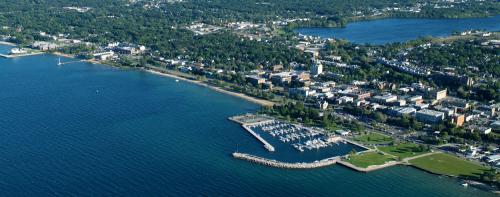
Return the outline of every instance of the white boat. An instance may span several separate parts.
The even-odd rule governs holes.
[[[468,183],[463,183],[462,186],[467,187],[468,187]]]

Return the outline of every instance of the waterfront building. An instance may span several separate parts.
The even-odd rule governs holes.
[[[257,86],[258,85],[266,83],[266,80],[264,78],[254,75],[248,75],[250,76],[246,76],[246,80],[250,83]]]
[[[114,55],[114,52],[112,51],[107,51],[109,52],[96,53],[92,56],[94,56],[94,58],[101,60],[107,60],[111,59]]]

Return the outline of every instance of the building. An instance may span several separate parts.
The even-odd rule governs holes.
[[[453,109],[449,109],[451,108],[444,107],[440,105],[436,106],[435,105],[434,109],[441,112],[445,113],[446,116],[451,116],[455,114],[455,110]]]
[[[446,98],[447,94],[447,89],[443,89],[445,90],[435,91],[431,94],[431,98],[436,100],[439,101],[445,98]]]
[[[351,103],[355,100],[351,97],[347,96],[343,96],[337,99],[337,104],[347,103]]]
[[[309,81],[310,79],[310,74],[306,72],[301,72],[293,74],[292,79],[292,80],[296,81],[294,80],[301,81]]]
[[[319,101],[317,104],[317,106],[319,109],[326,110],[328,107],[328,102],[326,101]]]
[[[392,107],[392,108],[388,110],[388,113],[393,116],[410,116],[416,113],[416,109],[412,107],[402,107],[404,108],[398,107]]]
[[[376,102],[385,104],[393,102],[395,102],[399,99],[398,98],[396,95],[386,94],[388,95],[376,96],[372,97],[371,100],[372,102]]]
[[[246,76],[246,80],[250,83],[256,86],[262,84],[263,84],[267,81],[263,78],[255,75],[248,75],[250,76]]]
[[[292,77],[290,72],[280,72],[282,73],[278,73],[271,75],[271,80],[274,85],[279,85],[283,86],[288,85],[291,81]]]
[[[417,120],[425,123],[429,123],[433,124],[434,123],[438,123],[444,119],[445,114],[442,112],[427,109],[423,109],[417,112],[416,113],[416,118]]]
[[[303,87],[299,88],[291,88],[289,89],[289,93],[292,95],[300,95],[304,97],[312,96],[316,94],[316,91],[314,90],[310,90],[310,88],[308,87]]]
[[[317,76],[323,73],[323,66],[320,62],[316,62],[312,65],[311,70],[311,75],[313,76]]]
[[[38,49],[42,51],[54,50],[58,48],[59,46],[57,44],[46,42],[41,41],[37,41],[32,44],[32,48]]]
[[[278,64],[273,66],[272,67],[272,72],[279,72],[283,71],[284,68],[282,64]]]
[[[465,121],[465,115],[461,114],[454,114],[452,117],[452,123],[453,123],[458,127],[464,126],[463,125]]]
[[[114,52],[113,51],[109,51],[109,52],[96,53],[92,56],[94,56],[94,58],[101,60],[107,60],[111,59],[114,55]]]
[[[407,99],[408,103],[413,104],[421,104],[423,101],[423,97],[419,95],[414,96],[410,97]]]
[[[345,93],[346,96],[348,96],[352,97],[357,100],[364,100],[370,97],[372,93],[368,92],[355,91],[353,92]]]

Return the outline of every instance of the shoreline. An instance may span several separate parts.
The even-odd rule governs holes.
[[[0,45],[15,46],[17,46],[17,44],[11,42],[1,41],[0,40]]]
[[[257,98],[240,93],[234,92],[227,90],[196,80],[188,79],[172,74],[166,73],[145,68],[138,69],[147,72],[153,74],[162,76],[176,79],[191,83],[212,89],[212,90],[245,100],[262,106],[272,106],[276,103],[266,100]],[[58,52],[57,51],[49,53],[58,56],[77,59],[74,55]],[[94,64],[100,64],[108,66],[115,67],[116,66],[109,65],[96,60],[85,60],[81,62],[86,62]],[[6,42],[0,41],[0,45],[17,46],[13,43]]]
[[[208,84],[201,81],[196,80],[188,79],[172,74],[162,72],[153,70],[152,69],[142,68],[143,71],[153,74],[163,76],[180,80],[198,85],[209,88],[216,91],[248,101],[262,106],[273,106],[274,102],[249,96],[242,93],[238,93],[223,89],[222,88],[211,85]]]
[[[201,81],[189,79],[179,76],[172,74],[162,72],[146,68],[141,68],[138,70],[147,72],[153,74],[162,76],[176,79],[191,83],[212,89],[213,90],[222,93],[248,101],[257,104],[261,106],[273,106],[275,103],[271,101],[266,100],[257,98],[240,93],[234,92],[227,90],[205,83]],[[73,55],[59,52],[52,52],[53,55],[62,56],[62,57],[71,58],[77,58]],[[86,62],[94,64],[101,64],[103,65],[115,67],[116,66],[109,65],[96,60],[85,60],[82,62]]]

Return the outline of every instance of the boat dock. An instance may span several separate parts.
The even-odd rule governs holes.
[[[248,154],[236,152],[232,154],[234,158],[245,160],[259,164],[274,167],[280,168],[299,169],[308,169],[315,168],[324,167],[335,164],[337,161],[341,161],[339,157],[334,157],[308,163],[290,163],[277,161],[264,158]]]
[[[275,151],[275,148],[269,143],[258,134],[254,132],[251,128],[248,127],[248,125],[242,125],[242,127],[255,137],[257,139],[264,144],[264,146],[267,150],[272,152]]]

